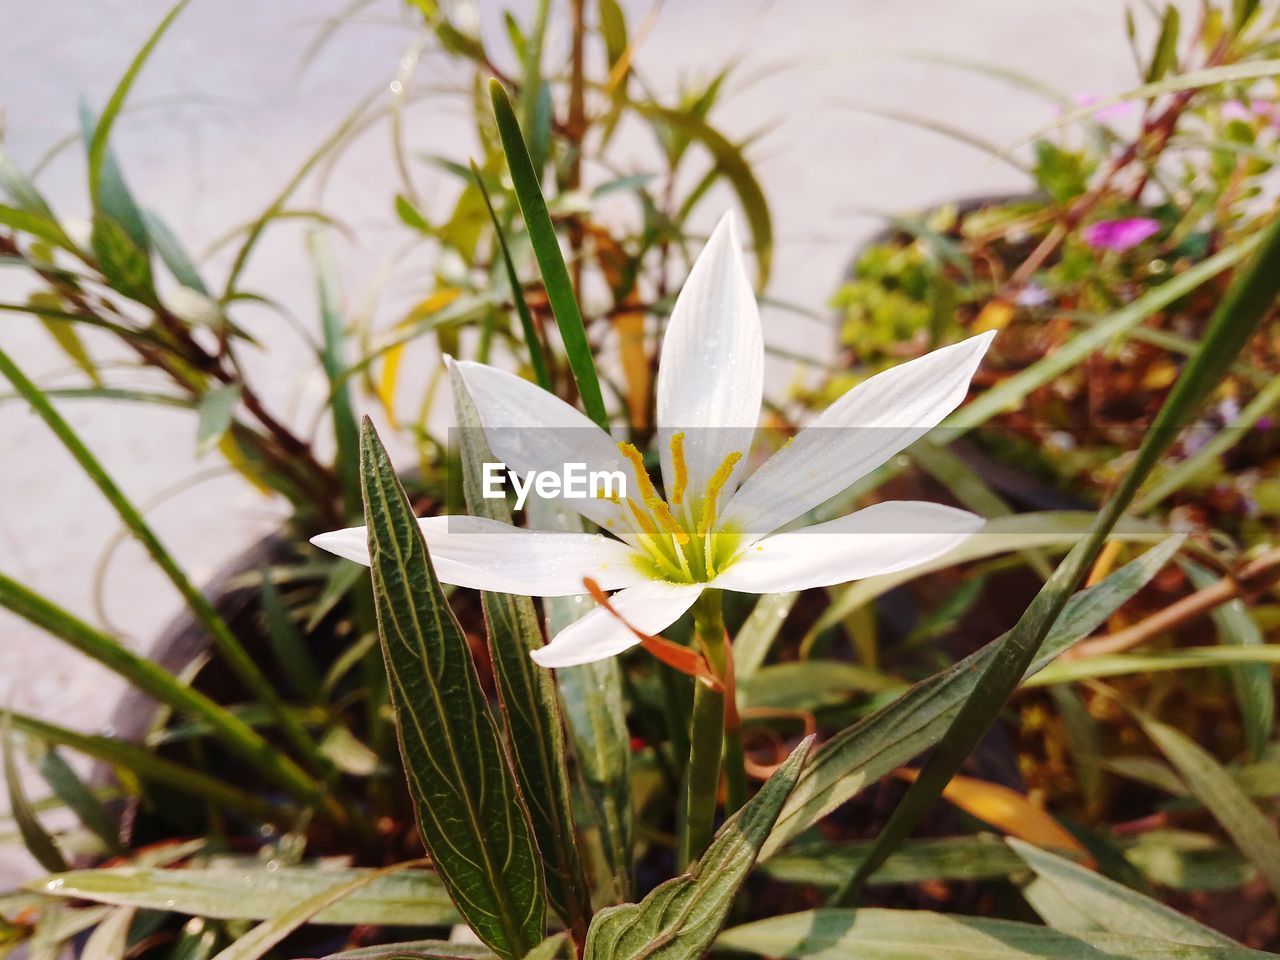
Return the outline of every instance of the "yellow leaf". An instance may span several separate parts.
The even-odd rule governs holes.
[[[261,477],[258,467],[244,454],[232,432],[228,430],[218,442],[218,448],[223,456],[232,467],[261,493],[269,496],[274,493],[271,487],[265,483]]]
[[[623,371],[627,385],[627,403],[631,425],[638,430],[647,427],[650,384],[650,368],[644,333],[645,314],[640,311],[619,313],[613,321],[618,337]]]
[[[1054,817],[1023,794],[1002,785],[966,776],[955,776],[943,791],[943,796],[954,805],[998,830],[1041,847],[1060,849],[1087,856],[1087,850]],[[918,775],[918,771],[907,768],[900,768],[893,775],[912,783]]]
[[[378,400],[386,412],[389,422],[394,429],[400,428],[395,409],[395,397],[400,366],[406,344],[398,344],[387,351],[382,364],[380,376],[375,385],[375,392]],[[457,299],[462,291],[451,287],[438,290],[419,303],[395,325],[395,329],[402,329],[448,306]]]
[[[984,307],[976,319],[972,328],[972,333],[976,334],[992,330],[1000,330],[1006,327],[1013,316],[1014,308],[1010,303],[998,299],[990,302]]]
[[[1166,361],[1152,364],[1144,374],[1141,383],[1143,388],[1149,390],[1157,390],[1165,388],[1172,384],[1178,375],[1178,368],[1172,363]]]

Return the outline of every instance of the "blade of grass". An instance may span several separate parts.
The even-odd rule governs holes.
[[[23,374],[6,353],[0,350],[0,371],[24,397],[66,448],[184,599],[195,617],[209,633],[214,645],[246,687],[270,710],[285,734],[316,769],[326,769],[328,765],[310,735],[285,705],[277,692],[207,598],[191,582],[156,536],[141,514],[104,470],[98,461],[34,383]],[[324,795],[323,787],[289,759],[270,749],[263,751],[254,746],[255,763],[270,764],[279,781],[300,799],[314,800]],[[248,741],[241,737],[236,741],[245,747]]]
[[[75,815],[83,826],[91,832],[101,841],[108,852],[122,856],[125,851],[119,840],[119,829],[103,802],[83,781],[73,768],[54,749],[47,749],[40,760],[39,767],[42,776],[56,797],[62,800]]]
[[[88,148],[88,164],[89,186],[94,207],[98,208],[102,181],[102,172],[107,156],[110,133],[132,86],[142,68],[169,27],[191,0],[180,0],[170,10],[137,53],[113,92],[94,129]]]
[[[161,666],[134,653],[114,638],[106,635],[8,577],[0,573],[0,606],[21,617],[127,680],[133,686],[185,715],[203,720],[228,748],[275,783],[288,787],[305,783],[305,774],[235,714],[175,678]]]
[[[341,486],[345,515],[351,520],[361,515],[359,463],[359,430],[352,406],[349,389],[344,376],[345,365],[342,355],[344,336],[335,268],[327,236],[315,230],[308,235],[308,248],[315,272],[323,338],[322,364],[330,384],[329,403],[336,443],[335,463]]]
[[[548,299],[559,329],[569,364],[586,414],[603,428],[607,428],[608,420],[593,357],[576,297],[553,224],[529,152],[509,98],[501,83],[494,79],[489,86],[494,113],[518,201],[542,276]]]
[[[287,812],[270,802],[227,784],[222,780],[159,757],[147,749],[107,737],[82,734],[22,714],[10,713],[13,728],[50,744],[62,745],[85,755],[128,771],[141,780],[158,783],[190,795],[203,798],[228,809],[241,811],[253,817],[273,822],[292,822]]]
[[[1189,421],[1230,367],[1276,299],[1280,286],[1280,224],[1277,220],[1260,235],[1259,252],[1242,276],[1237,277],[1213,316],[1196,354],[1188,363],[1161,408],[1115,493],[1103,508],[1089,536],[1072,549],[1008,635],[1000,641],[938,747],[887,822],[866,862],[833,900],[840,906],[855,902],[865,881],[936,803],[947,784],[989,728],[1034,659],[1039,648],[1098,555],[1108,534],[1129,506],[1139,488],[1183,426]]]
[[[538,336],[503,230],[495,211],[488,191],[473,161],[471,169],[476,184],[479,189],[492,223],[512,295],[513,301],[529,353],[531,366],[538,384],[547,391],[554,392],[547,366],[543,344]]]
[[[31,804],[17,766],[11,720],[7,713],[3,719],[3,759],[5,784],[9,799],[11,813],[26,849],[43,868],[51,872],[62,872],[68,869],[67,863],[56,843],[40,822]]]

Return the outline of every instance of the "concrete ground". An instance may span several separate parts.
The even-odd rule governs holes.
[[[913,111],[1005,145],[1052,121],[1055,109],[1039,96],[939,61],[958,57],[1028,74],[1069,93],[1108,93],[1134,84],[1136,74],[1123,32],[1123,5],[1111,0],[914,0],[890,4],[867,0],[681,0],[664,6],[637,59],[654,90],[668,94],[735,57],[741,58],[733,95],[712,118],[734,138],[765,131],[749,151],[774,211],[777,246],[771,296],[822,309],[858,240],[878,227],[868,213],[916,208],[944,199],[1024,188],[1021,174],[956,141],[852,109],[856,105]],[[324,19],[348,7],[348,0],[195,0],[147,65],[113,141],[135,192],[148,207],[161,211],[191,250],[199,251],[257,214],[358,98],[392,80],[412,37],[396,0],[378,0],[335,35],[301,77],[297,68]],[[119,544],[96,586],[101,559],[120,529],[114,514],[39,421],[16,403],[0,403],[0,570],[95,622],[105,622],[141,652],[180,606],[171,589],[134,543]],[[202,578],[277,524],[283,509],[194,455],[194,423],[190,414],[100,402],[66,402],[61,408],[123,488],[149,511],[158,533],[195,578]],[[169,6],[169,0],[65,0],[42,4],[3,0],[10,28],[0,35],[0,124],[9,154],[27,169],[74,130],[78,98],[101,107],[132,55]],[[119,688],[110,674],[0,611],[0,704],[86,730],[102,731]],[[305,188],[298,202],[321,205],[356,231],[356,242],[337,241],[344,279],[354,302],[404,239],[389,202],[397,188],[385,127],[365,134],[330,173],[322,196]],[[266,349],[248,359],[270,402],[306,431],[325,392],[295,333],[274,313],[245,314]],[[277,228],[253,260],[245,284],[283,302],[314,331],[314,294],[299,226]],[[72,382],[66,361],[33,318],[0,313],[0,346],[42,382]],[[439,152],[465,160],[470,136],[464,117],[427,99],[410,111],[406,134],[410,152]],[[61,215],[84,217],[83,165],[75,148],[60,151],[40,175],[40,185]],[[832,344],[832,328],[766,309],[766,337],[776,344],[819,356]],[[414,166],[415,181],[432,209],[440,210],[448,186],[426,166]],[[0,887],[34,869],[20,854],[0,860]],[[415,263],[400,268],[390,288],[393,301],[413,294]],[[500,4],[482,1],[484,29],[500,49]],[[12,271],[0,270],[0,300],[15,300],[25,287]],[[422,72],[436,82],[450,79],[437,61]],[[635,23],[649,7],[647,0],[630,0]],[[210,275],[222,277],[226,262],[214,258]]]

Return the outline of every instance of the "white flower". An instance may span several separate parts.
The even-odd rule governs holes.
[[[611,591],[616,614],[640,631],[653,635],[671,626],[708,587],[761,594],[832,585],[916,566],[949,551],[983,526],[981,517],[928,502],[884,502],[835,520],[787,532],[774,532],[820,505],[921,437],[960,404],[994,333],[986,333],[892,368],[853,387],[745,480],[741,478],[761,407],[764,352],[758,312],[731,218],[726,215],[710,238],[678,298],[663,339],[657,383],[657,424],[665,499],[644,471],[640,453],[631,444],[619,444],[575,409],[527,380],[472,361],[454,365],[470,392],[494,455],[520,476],[582,462],[591,471],[624,471],[628,496],[563,501],[610,535],[527,530],[476,517],[432,517],[420,521],[440,581],[467,587],[541,597],[582,594],[584,577]],[[620,653],[638,642],[631,629],[599,607],[565,628],[532,656],[542,666],[563,668]],[[368,564],[364,527],[319,535],[313,543],[340,556]]]

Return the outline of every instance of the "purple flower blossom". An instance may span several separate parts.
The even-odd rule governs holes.
[[[1141,243],[1160,231],[1159,223],[1152,218],[1138,218],[1098,221],[1084,228],[1082,235],[1086,243],[1093,248],[1117,251],[1125,251]]]
[[[1255,425],[1255,429],[1262,431],[1266,431],[1270,430],[1274,427],[1275,422],[1271,416],[1264,416],[1259,418]]]

